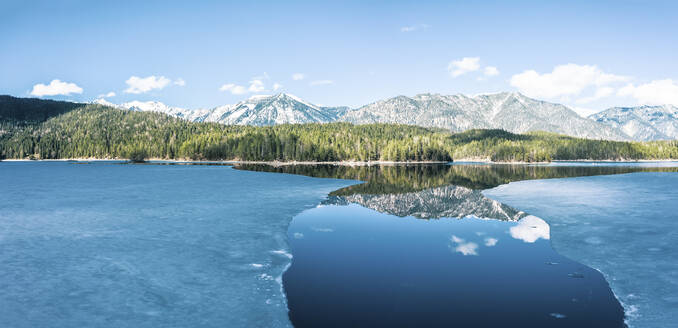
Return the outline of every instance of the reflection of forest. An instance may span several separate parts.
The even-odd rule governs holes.
[[[563,166],[541,165],[485,165],[481,164],[472,165],[421,164],[419,165],[383,165],[361,166],[321,165],[288,165],[280,166],[258,165],[236,165],[235,168],[244,170],[295,174],[315,177],[345,179],[365,181],[366,183],[351,186],[332,192],[330,196],[345,196],[355,194],[384,194],[405,193],[451,185],[460,186],[472,189],[489,189],[505,183],[524,180],[619,174],[638,172],[678,172],[678,167],[649,167],[627,166]]]

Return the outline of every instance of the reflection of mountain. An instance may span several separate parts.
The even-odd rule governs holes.
[[[361,166],[321,165],[288,165],[280,166],[258,165],[236,165],[236,169],[256,171],[298,174],[315,177],[359,180],[367,182],[332,191],[326,203],[339,205],[356,204],[381,212],[399,216],[412,216],[420,218],[463,217],[472,216],[510,221],[516,221],[527,215],[484,196],[480,191],[513,181],[554,178],[617,174],[648,171],[662,171],[677,172],[677,167],[599,166],[563,166],[507,165],[462,165],[426,164],[421,165],[383,165]],[[547,235],[542,226],[533,224],[515,232],[521,236],[528,236],[524,240],[536,240]]]
[[[324,203],[338,205],[357,204],[381,212],[402,217],[407,216],[413,216],[419,218],[429,218],[452,217],[461,218],[469,216],[502,220],[515,221],[524,216],[525,214],[484,196],[479,191],[457,186],[446,186],[436,188],[426,189],[421,191],[404,193],[374,194],[355,194],[343,196],[332,196]]]

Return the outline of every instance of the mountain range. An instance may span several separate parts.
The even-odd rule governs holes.
[[[104,105],[137,111],[150,111],[159,112],[196,122],[216,122],[226,124],[263,126],[290,123],[327,123],[337,121],[348,111],[349,107],[327,107],[317,106],[292,95],[284,93],[280,93],[272,96],[254,96],[232,105],[224,105],[209,109],[187,109],[176,107],[172,107],[156,101],[143,102],[137,101],[128,102],[118,105],[99,99],[94,102]]]
[[[660,140],[667,140],[678,139],[678,107],[670,105],[662,106],[619,107],[611,108],[601,112],[589,116],[592,120],[615,128],[621,131],[635,140],[643,141]]]
[[[356,124],[379,123],[396,123],[441,128],[457,132],[475,128],[488,129],[502,129],[516,133],[540,130],[584,138],[615,140],[661,140],[678,138],[678,108],[671,105],[612,108],[588,117],[582,117],[564,105],[533,99],[516,92],[503,92],[494,94],[471,96],[462,95],[420,94],[412,97],[400,96],[382,100],[356,108],[318,106],[285,92],[270,96],[255,96],[235,104],[219,106],[211,109],[188,109],[173,107],[154,101],[145,102],[133,101],[117,105],[102,99],[94,101],[100,104],[131,110],[160,112],[195,122],[214,122],[229,124],[262,126],[289,123],[314,123],[347,122]]]

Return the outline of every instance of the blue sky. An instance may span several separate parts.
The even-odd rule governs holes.
[[[114,104],[132,100],[158,100],[170,105],[190,108],[207,107],[236,102],[255,94],[291,93],[318,104],[357,106],[388,97],[429,92],[448,94],[474,94],[517,90],[535,98],[564,103],[585,113],[616,105],[678,103],[678,32],[678,3],[669,1],[580,1],[497,1],[469,2],[365,1],[325,3],[314,1],[229,2],[221,1],[0,1],[0,93],[18,96],[89,101],[105,95]]]

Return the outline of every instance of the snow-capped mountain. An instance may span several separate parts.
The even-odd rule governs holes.
[[[652,140],[663,140],[678,139],[678,107],[670,105],[665,105],[661,106],[620,107],[614,107],[588,117],[598,122],[620,130],[631,137],[635,140],[647,141]]]
[[[210,122],[217,122],[225,124],[250,125],[262,126],[289,123],[326,123],[335,121],[349,108],[343,107],[323,107],[312,104],[292,95],[284,93],[280,93],[272,96],[255,96],[234,105],[228,105],[217,107],[211,110],[204,120]]]
[[[498,128],[517,133],[540,130],[580,137],[600,139],[627,140],[628,136],[616,129],[579,116],[576,112],[563,105],[536,100],[517,93],[504,92],[495,94],[473,96],[459,95],[422,94],[412,97],[400,96],[376,102],[347,112],[340,120],[359,124],[368,123],[398,123],[449,129],[456,132],[474,128]]]
[[[208,114],[209,110],[200,109],[194,110],[168,106],[160,102],[154,101],[140,102],[142,101],[133,101],[120,104],[114,104],[104,99],[97,99],[92,103],[134,111],[148,111],[164,113],[191,121],[202,121],[202,118]]]

